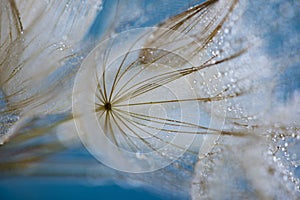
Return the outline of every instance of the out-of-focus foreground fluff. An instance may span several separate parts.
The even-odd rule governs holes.
[[[273,0],[269,2],[240,0],[187,0],[135,0],[131,1],[105,0],[63,0],[59,1],[33,0],[0,0],[0,161],[1,179],[23,175],[30,176],[54,177],[61,181],[66,178],[87,181],[92,184],[102,184],[109,180],[134,186],[142,186],[154,191],[176,198],[207,199],[298,199],[300,195],[300,9],[300,0]]]

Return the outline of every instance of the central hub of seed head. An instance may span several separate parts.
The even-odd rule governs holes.
[[[110,111],[112,108],[112,106],[110,102],[106,102],[104,105],[104,108],[106,111]]]

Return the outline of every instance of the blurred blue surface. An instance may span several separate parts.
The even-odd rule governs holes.
[[[148,192],[141,189],[126,189],[116,185],[98,186],[87,186],[74,182],[64,183],[58,182],[54,180],[34,179],[33,178],[23,177],[24,178],[19,178],[7,180],[0,180],[0,194],[2,200],[22,200],[26,199],[31,200],[38,200],[42,199],[46,200],[61,199],[70,199],[77,200],[75,199],[99,200],[104,199],[108,200],[119,199],[125,199],[138,200],[142,199],[147,200],[153,200],[166,199],[159,196]]]

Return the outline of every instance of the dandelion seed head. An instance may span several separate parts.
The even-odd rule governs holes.
[[[6,1],[1,2],[1,17],[0,49],[1,72],[0,81],[4,105],[0,119],[3,148],[1,148],[1,169],[20,168],[36,162],[41,157],[82,142],[91,154],[101,162],[118,170],[129,172],[150,172],[151,175],[128,175],[138,183],[165,181],[164,188],[178,192],[178,187],[184,186],[183,190],[187,193],[192,179],[192,198],[257,198],[264,199],[293,197],[295,190],[299,189],[299,126],[299,101],[297,87],[291,89],[291,85],[282,81],[292,65],[298,66],[297,34],[290,24],[298,15],[295,9],[299,4],[294,1],[289,2],[273,1],[264,7],[258,2],[211,0],[198,4],[158,25],[159,28],[130,31],[126,34],[120,32],[147,22],[152,17],[144,15],[143,0],[128,10],[125,3],[114,1],[87,1],[53,2],[49,1]],[[103,16],[100,11],[109,5],[113,5],[103,27],[104,32],[97,36],[112,36],[96,47],[91,54],[87,55],[97,42],[84,35],[89,26]],[[71,113],[71,95],[73,95],[72,120],[70,116],[56,113]],[[21,153],[11,157],[10,148]],[[99,165],[95,173],[104,173]],[[113,172],[111,176],[118,176],[121,172]],[[151,12],[152,7],[148,6],[145,12]],[[290,32],[294,33],[290,39],[286,39]],[[180,177],[184,183],[176,185]],[[76,77],[74,90],[72,90],[75,73]],[[90,179],[99,179],[96,174]],[[279,39],[273,38],[277,34]]]

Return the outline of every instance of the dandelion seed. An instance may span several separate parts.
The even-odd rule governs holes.
[[[259,1],[229,0],[208,0],[166,20],[157,27],[134,30],[118,34],[119,30],[128,29],[128,25],[121,23],[123,18],[113,18],[104,35],[111,35],[107,40],[102,40],[88,56],[87,52],[93,44],[80,42],[102,4],[77,1],[47,2],[2,0],[0,10],[0,72],[1,116],[1,139],[1,170],[16,169],[35,163],[41,163],[45,156],[63,150],[76,137],[72,119],[73,117],[81,140],[92,155],[105,164],[119,170],[129,172],[152,172],[138,176],[127,173],[128,177],[152,184],[165,181],[161,187],[179,194],[179,189],[191,193],[192,199],[252,198],[297,198],[299,194],[299,170],[298,166],[299,128],[298,124],[299,112],[297,89],[293,89],[294,98],[290,99],[286,105],[279,103],[274,94],[280,82],[282,72],[286,72],[286,66],[297,65],[299,61],[297,48],[286,48],[293,43],[297,47],[297,38],[281,46],[273,42],[278,40],[271,36],[279,28],[283,34],[292,29],[286,19],[293,21],[298,17],[296,0],[282,5],[280,0],[263,6]],[[83,162],[72,167],[71,175],[83,176]],[[70,175],[54,164],[50,174]],[[92,179],[97,179],[103,169],[96,165],[97,170]],[[116,1],[116,11],[126,4]],[[284,19],[277,14],[289,9]],[[70,116],[71,94],[73,95],[72,116]],[[132,15],[124,22],[131,22],[136,15]],[[47,174],[47,165],[39,172]],[[57,140],[56,135],[65,143],[61,145]],[[140,24],[147,18],[140,18]],[[76,81],[72,92],[75,74]],[[279,12],[274,15],[277,7]]]

